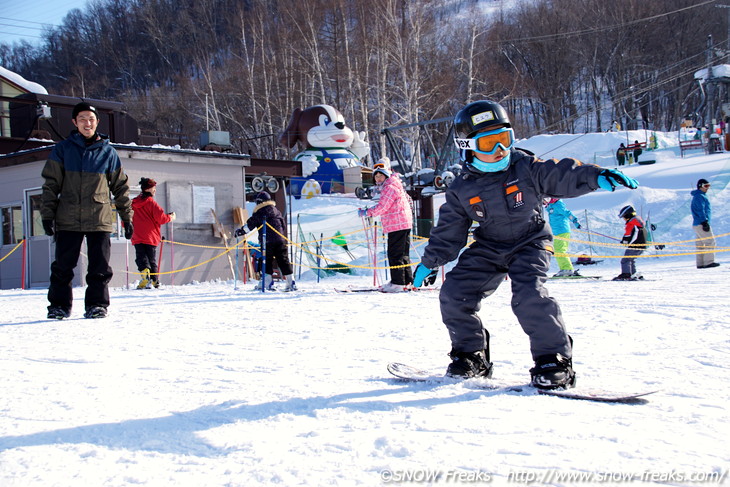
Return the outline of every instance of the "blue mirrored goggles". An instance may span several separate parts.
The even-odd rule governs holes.
[[[512,129],[507,127],[503,127],[490,131],[479,133],[472,138],[465,139],[459,138],[454,139],[457,148],[464,150],[471,150],[483,154],[490,155],[495,153],[500,147],[504,150],[510,150],[514,144],[514,134]]]

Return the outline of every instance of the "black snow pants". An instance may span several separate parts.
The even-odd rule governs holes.
[[[442,317],[450,335],[453,352],[468,352],[485,349],[486,345],[486,334],[481,320],[477,313],[481,308],[481,301],[495,292],[499,285],[509,276],[512,288],[512,309],[524,331],[528,335],[533,359],[543,355],[559,353],[568,358],[573,357],[569,337],[565,328],[558,302],[550,297],[544,286],[549,268],[551,255],[547,251],[532,245],[525,246],[508,255],[502,256],[476,243],[462,253],[456,266],[447,274],[440,292],[440,301]]]
[[[86,277],[85,310],[97,306],[107,308],[110,302],[108,284],[112,278],[113,272],[109,263],[111,250],[110,234],[106,232],[88,232],[58,231],[55,236],[56,240],[55,260],[51,265],[51,272],[48,298],[50,305],[62,308],[70,312],[72,307],[72,282],[74,275],[74,270],[78,262],[82,244],[85,237],[87,242],[88,267]]]

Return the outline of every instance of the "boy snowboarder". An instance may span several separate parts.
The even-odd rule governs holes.
[[[613,280],[635,280],[643,278],[636,273],[636,268],[635,264],[636,256],[641,255],[646,247],[646,239],[644,231],[644,223],[636,214],[635,210],[632,206],[628,205],[621,209],[618,216],[624,219],[626,223],[623,237],[620,242],[628,246],[621,261],[621,273]]]
[[[514,138],[510,120],[503,107],[492,101],[478,101],[465,105],[454,118],[455,140],[466,168],[447,189],[437,225],[432,231],[421,262],[415,271],[414,286],[419,287],[426,282],[432,282],[439,267],[459,257],[457,265],[448,273],[440,291],[441,316],[450,334],[452,362],[447,369],[447,376],[464,377],[491,377],[493,365],[490,360],[489,335],[477,313],[481,307],[481,300],[492,294],[508,275],[512,279],[512,309],[529,338],[535,366],[530,370],[534,387],[549,389],[573,387],[576,376],[572,368],[572,341],[565,328],[558,304],[544,289],[552,248],[552,234],[543,217],[542,204],[544,196],[557,198],[576,197],[600,188],[612,191],[618,184],[635,189],[639,183],[617,171],[580,163],[576,159],[541,160],[529,153],[513,148]],[[479,223],[473,232],[474,243],[463,252],[473,222]]]

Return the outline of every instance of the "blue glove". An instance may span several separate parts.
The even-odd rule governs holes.
[[[581,229],[581,226],[578,220],[576,219],[572,221],[576,229]]]
[[[437,278],[438,270],[436,269],[431,270],[422,264],[419,264],[416,269],[414,276],[413,286],[416,288],[433,284]]]
[[[638,181],[625,175],[619,171],[611,169],[605,169],[598,175],[597,182],[600,188],[610,192],[614,191],[615,187],[620,184],[631,189],[635,189],[639,186]]]
[[[367,215],[367,208],[361,208],[359,209],[358,210],[358,216],[361,217],[366,217]]]

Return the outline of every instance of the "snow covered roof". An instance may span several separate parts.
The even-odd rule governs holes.
[[[47,90],[41,85],[37,83],[28,81],[18,74],[0,66],[0,77],[4,78],[11,83],[31,93],[44,94],[48,94]]]
[[[730,78],[730,65],[727,64],[712,66],[712,74],[714,78]],[[705,80],[707,76],[708,69],[704,68],[694,73],[694,78],[698,80]]]

